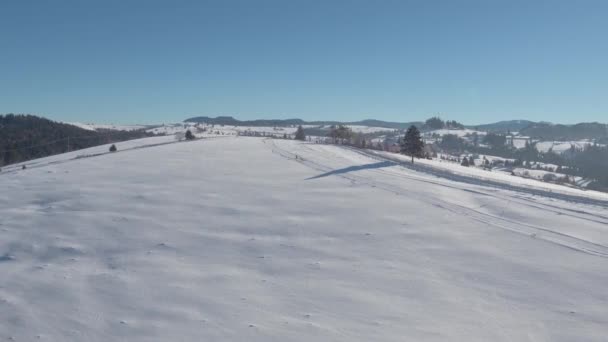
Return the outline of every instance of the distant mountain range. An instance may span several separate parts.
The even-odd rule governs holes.
[[[185,122],[204,123],[217,125],[248,126],[282,126],[305,125],[327,126],[330,125],[355,125],[375,127],[381,127],[389,129],[405,129],[413,124],[415,125],[422,126],[423,122],[413,122],[401,123],[370,119],[365,120],[348,122],[334,121],[305,121],[301,119],[275,119],[243,120],[238,120],[231,116],[219,116],[214,118],[203,116],[189,118],[183,121]]]
[[[496,133],[519,132],[519,134],[545,140],[565,140],[563,141],[586,139],[594,139],[600,141],[608,141],[608,125],[600,123],[582,123],[571,125],[554,124],[543,122],[537,122],[526,120],[508,120],[488,124],[474,125],[466,125],[467,128]],[[203,123],[219,125],[240,126],[282,126],[305,125],[323,126],[336,125],[353,125],[388,128],[386,130],[392,130],[397,129],[401,130],[405,129],[414,124],[424,130],[424,122],[407,122],[401,123],[370,119],[358,121],[345,122],[337,121],[306,121],[298,118],[288,119],[270,119],[248,120],[238,120],[231,116],[221,116],[215,117],[199,116],[183,120],[186,122]]]
[[[344,122],[340,121],[306,121],[298,118],[288,119],[278,119],[238,120],[231,116],[221,116],[215,117],[199,116],[183,120],[186,122],[203,123],[221,125],[244,126],[281,126],[304,125],[316,125],[320,126],[335,125],[355,125],[375,127],[380,127],[390,129],[406,129],[413,124],[423,129],[424,123],[420,121],[408,122],[394,122],[371,119]],[[485,131],[500,132],[508,132],[506,131],[516,132],[534,123],[534,122],[526,120],[511,120],[509,121],[502,121],[494,123],[473,126],[469,124],[468,128],[474,128]]]

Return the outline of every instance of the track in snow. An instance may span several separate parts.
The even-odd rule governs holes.
[[[508,218],[482,212],[477,209],[445,201],[436,196],[427,195],[423,196],[418,192],[417,199],[434,206],[494,227],[525,235],[538,240],[547,242],[567,248],[599,257],[608,258],[608,246],[583,239],[567,234],[561,233],[546,227],[531,224]],[[268,139],[264,141],[271,147],[272,151],[288,159],[293,160],[328,175],[335,175],[357,184],[369,186],[399,195],[410,196],[409,190],[399,187],[399,183],[391,183],[379,180],[375,177],[366,177],[357,175],[353,173],[338,173],[329,166],[321,161],[313,160],[314,158],[321,159],[320,153],[302,143],[303,150],[309,151],[312,157],[308,155],[304,157],[277,145],[274,140]],[[368,172],[415,181],[428,182],[442,186],[446,185],[405,174],[398,174],[384,170],[379,166],[375,168],[364,168]],[[568,214],[572,217],[583,220],[591,220],[596,223],[607,224],[608,217],[588,213],[584,213],[592,218]],[[385,163],[390,162],[399,165],[392,160],[361,152],[365,156]],[[555,212],[555,208],[548,209],[536,204],[535,208],[542,210],[547,210]],[[515,201],[522,200],[504,196],[499,197],[504,200]],[[341,147],[346,151],[359,152],[350,148]],[[471,192],[471,189],[457,188],[455,189]],[[479,195],[498,196],[484,192]],[[354,166],[353,171],[357,171],[357,166]]]

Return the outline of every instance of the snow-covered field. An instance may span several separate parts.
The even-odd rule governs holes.
[[[103,124],[83,123],[75,122],[69,122],[67,123],[87,130],[94,131],[98,129],[105,129],[120,130],[129,131],[147,128],[149,126],[143,125],[125,125]]]
[[[106,154],[107,146],[36,160],[25,171],[14,168],[0,172],[0,285],[0,340],[29,341],[590,341],[605,341],[608,331],[608,196],[548,184],[541,186],[525,179],[486,179],[471,173],[464,175],[427,161],[410,166],[386,155],[328,145],[235,136],[175,143],[170,136],[117,144],[119,152]]]
[[[484,131],[478,131],[470,129],[439,129],[437,130],[430,131],[424,133],[424,136],[428,136],[437,135],[442,136],[450,134],[451,135],[455,135],[459,137],[464,137],[476,133],[482,137],[486,135],[488,133]]]
[[[536,149],[540,152],[545,153],[551,151],[558,154],[563,153],[569,150],[573,147],[578,150],[583,150],[588,146],[593,144],[593,142],[587,141],[541,141],[536,144]]]
[[[345,125],[349,128],[355,133],[369,134],[373,133],[386,132],[392,132],[397,130],[383,127],[381,127],[365,126],[357,125]]]
[[[239,133],[253,132],[279,136],[286,134],[290,135],[295,134],[298,126],[242,126],[220,125],[197,124],[189,122],[185,123],[167,124],[146,130],[156,134],[173,134],[198,127],[203,128],[209,131],[216,132],[226,135],[236,135]],[[353,132],[367,134],[381,132],[393,132],[393,129],[379,127],[347,125]],[[303,128],[318,128],[329,131],[331,126],[303,125]]]
[[[516,137],[512,139],[511,145],[517,149],[522,149],[526,147],[526,144],[530,143],[530,141],[533,141],[528,137]]]
[[[167,124],[152,128],[146,131],[157,134],[166,134],[171,135],[180,132],[184,132],[189,129],[195,132],[197,128],[204,129],[209,132],[222,134],[225,135],[236,135],[239,133],[247,132],[268,133],[266,134],[282,135],[285,133],[290,134],[294,134],[297,128],[298,127],[282,127],[260,126],[241,126],[219,125],[212,125],[192,123],[188,122],[189,123]]]

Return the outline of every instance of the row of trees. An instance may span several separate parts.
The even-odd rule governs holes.
[[[443,121],[440,117],[436,116],[430,118],[425,121],[424,125],[424,129],[432,130],[445,129],[443,128],[452,129],[465,129],[464,125],[454,120]]]
[[[582,150],[575,153],[572,159],[572,166],[567,170],[573,170],[581,176],[588,178],[595,179],[595,181],[589,185],[589,188],[600,190],[608,190],[608,146],[601,146],[593,144],[595,145],[589,145]]]
[[[348,127],[344,125],[340,125],[336,126],[332,126],[330,127],[330,131],[327,135],[332,138],[334,142],[335,143],[339,141],[343,142],[347,140],[349,140],[353,137],[353,133],[351,129]]]
[[[248,131],[239,132],[239,135],[247,136],[262,137],[281,137],[284,139],[290,139],[291,136],[286,133],[281,134],[283,135],[278,135],[274,133],[260,132],[256,131],[252,131],[246,130]],[[306,135],[304,130],[302,126],[301,125],[297,127],[295,134],[294,139],[303,141],[306,140]]]

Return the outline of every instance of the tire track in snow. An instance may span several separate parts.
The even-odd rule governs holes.
[[[528,206],[543,210],[550,211],[557,214],[585,220],[596,223],[604,224],[608,224],[608,216],[601,215],[596,213],[592,213],[582,210],[574,209],[553,205],[546,203],[538,203],[529,198],[518,196],[502,196],[498,194],[479,190],[473,190],[447,184],[441,182],[414,176],[377,169],[372,171],[379,172],[393,177],[413,180],[444,186],[464,191],[473,192],[503,200]],[[411,170],[410,165],[394,159],[380,156],[375,154],[348,148],[351,151],[371,158],[376,160],[385,161],[390,161],[394,162],[405,169]],[[521,189],[516,190],[512,189],[507,189],[511,191],[520,191]],[[588,216],[590,217],[579,216],[579,214]],[[569,214],[563,212],[565,211],[570,212]],[[425,172],[423,171],[413,170],[419,172]]]
[[[450,211],[457,214],[491,226],[521,234],[546,242],[591,255],[608,258],[608,246],[603,245],[562,233],[554,231],[548,228],[525,223],[514,220],[485,213],[472,208],[448,202],[435,197],[427,196],[418,196],[417,198],[428,204]],[[264,141],[265,145],[270,140],[270,146],[273,152],[285,158],[296,161],[320,172],[330,172],[333,168],[314,161],[307,158],[301,158],[295,153],[289,151],[276,145],[274,141],[269,139]],[[381,182],[373,179],[359,176],[352,174],[337,174],[336,176],[349,180],[358,184],[366,185],[399,195],[408,196],[406,191],[397,187],[393,184]],[[443,184],[435,183],[437,185],[444,186]],[[313,148],[309,150],[316,152]]]
[[[538,203],[524,197],[520,197],[502,196],[496,193],[486,192],[479,189],[474,190],[438,181],[434,181],[430,179],[409,175],[399,172],[390,171],[390,169],[368,169],[367,172],[373,173],[377,173],[398,179],[404,179],[411,180],[447,187],[454,189],[491,197],[513,203],[524,205],[538,209],[552,212],[557,214],[601,224],[608,224],[608,217],[599,214],[586,212],[582,210],[572,209],[542,203]],[[387,158],[371,153],[345,146],[339,146],[365,157],[381,161],[395,162],[395,166],[399,166],[409,170],[408,165],[402,162]],[[323,153],[327,152],[336,158],[345,158],[328,150],[324,150]],[[306,145],[300,145],[304,150],[319,153]],[[330,159],[318,154],[317,156],[323,159]],[[571,213],[563,213],[567,211]],[[586,215],[587,217],[580,215]]]

